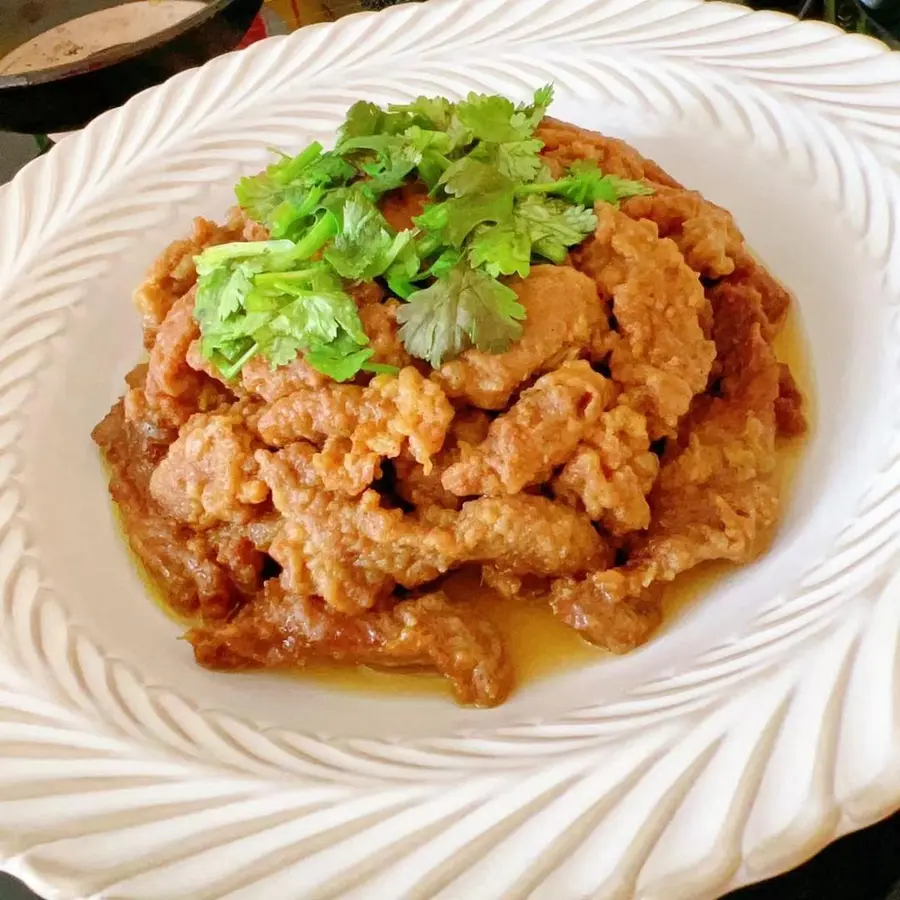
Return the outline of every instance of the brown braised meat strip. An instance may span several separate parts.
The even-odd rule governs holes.
[[[312,660],[332,659],[348,665],[360,664],[384,667],[419,667],[433,669],[450,681],[458,703],[490,708],[504,701],[511,687],[512,674],[500,636],[493,625],[465,604],[450,604],[441,592],[398,602],[391,609],[352,616],[333,610],[316,598],[285,592],[276,582],[268,581],[264,593],[228,624],[195,628],[187,634],[199,663],[211,669],[297,668]]]
[[[393,488],[403,500],[420,511],[433,507],[459,510],[462,503],[461,499],[443,487],[442,480],[444,472],[460,458],[463,445],[477,445],[486,439],[491,422],[487,413],[475,408],[468,408],[457,412],[450,426],[450,431],[442,449],[433,460],[429,472],[414,459],[408,449],[404,449],[394,462],[395,483]]]
[[[511,574],[548,576],[582,572],[611,564],[612,556],[607,544],[586,515],[543,497],[522,494],[511,497],[485,497],[465,503],[454,523],[454,532],[462,561],[488,564]]]
[[[554,494],[569,503],[584,508],[591,519],[602,523],[611,534],[619,536],[647,528],[650,524],[651,513],[646,497],[653,485],[659,470],[659,459],[650,449],[646,417],[625,405],[619,405],[601,415],[597,424],[590,430],[553,483]]]
[[[798,437],[807,433],[808,425],[804,411],[804,398],[795,381],[789,367],[785,364],[779,364],[779,395],[775,405],[775,410],[778,434],[785,437]]]
[[[94,430],[92,436],[102,451],[110,472],[110,493],[117,506],[131,548],[154,580],[164,587],[168,603],[176,612],[189,617],[199,615],[215,619],[225,616],[241,602],[240,584],[245,583],[245,572],[233,580],[227,565],[220,560],[219,548],[205,536],[167,516],[151,496],[149,485],[152,473],[165,451],[164,447],[146,439],[126,418],[121,400]]]
[[[194,220],[192,233],[190,237],[173,241],[154,262],[147,274],[145,280],[134,293],[134,302],[141,316],[144,333],[144,345],[149,350],[156,340],[156,331],[165,319],[174,303],[195,285],[197,278],[194,257],[208,247],[242,239],[247,224],[238,210],[232,212],[228,221],[222,228],[215,223],[199,217]]]
[[[755,558],[767,545],[778,516],[779,496],[773,477],[775,462],[775,405],[779,392],[779,366],[762,333],[765,322],[752,314],[752,300],[730,289],[715,301],[716,342],[722,368],[721,395],[697,406],[683,443],[664,462],[650,497],[651,523],[645,537],[636,542],[625,568],[595,573],[584,580],[560,579],[553,584],[550,604],[563,620],[582,631],[588,639],[616,652],[624,652],[647,638],[661,617],[652,589],[659,583],[664,583],[704,561],[722,559],[742,564]]]
[[[596,211],[598,224],[595,236],[572,255],[576,265],[597,281],[603,295],[611,297],[619,338],[614,344],[609,364],[613,380],[625,389],[620,401],[647,416],[651,439],[673,433],[681,416],[688,411],[693,396],[705,389],[715,355],[715,345],[705,337],[700,320],[709,307],[697,275],[688,267],[674,242],[659,238],[654,223],[633,220],[611,206],[598,204]]]
[[[736,261],[744,252],[744,239],[729,213],[706,200],[697,192],[653,184],[653,195],[631,197],[622,203],[622,211],[631,218],[651,220],[656,224],[661,238],[670,238],[677,245],[689,267],[703,277],[714,279],[733,273]]]
[[[217,380],[191,366],[187,357],[199,333],[199,329],[193,317],[194,291],[190,291],[174,302],[156,333],[155,341],[150,351],[145,384],[132,388],[126,397],[126,413],[131,421],[151,438],[164,443],[173,441],[178,430],[195,412],[212,410],[234,399],[233,395]]]
[[[552,370],[565,361],[586,355],[596,330],[607,325],[606,309],[598,299],[596,284],[570,267],[541,265],[534,267],[526,280],[514,279],[510,282],[526,312],[522,336],[505,353],[492,354],[470,349],[458,359],[444,364],[433,376],[442,386],[449,397],[463,399],[477,407],[494,410],[505,408],[514,392],[532,377]]]
[[[461,459],[447,469],[442,478],[443,487],[457,496],[515,494],[527,486],[548,480],[555,468],[567,462],[587,432],[596,424],[604,410],[610,406],[615,396],[615,388],[609,380],[591,369],[586,361],[567,362],[538,379],[532,387],[523,392],[510,409],[492,422],[485,440],[476,446],[462,445]]]
[[[168,515],[198,529],[204,529],[220,523],[246,524],[255,516],[257,506],[268,498],[268,487],[258,476],[258,467],[253,454],[259,443],[246,427],[238,411],[233,409],[217,414],[196,413],[182,428],[179,436],[152,474],[150,488],[152,495]]]
[[[541,156],[549,165],[554,175],[559,177],[577,160],[594,160],[602,172],[628,179],[637,180],[645,179],[663,185],[681,187],[671,177],[654,162],[644,157],[622,140],[605,136],[546,116],[535,132],[535,136],[545,144]]]

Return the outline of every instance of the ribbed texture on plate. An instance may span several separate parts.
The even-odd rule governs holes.
[[[900,204],[900,61],[874,42],[773,14],[693,0],[450,0],[349,19],[278,38],[176,78],[94,123],[0,190],[0,761],[0,853],[14,869],[54,897],[189,900],[295,898],[632,898],[668,900],[709,895],[798,862],[837,833],[900,804],[898,669],[900,536],[900,442],[889,448],[853,523],[798,584],[773,597],[739,636],[678,672],[640,687],[619,702],[497,732],[395,744],[258,730],[249,723],[200,711],[174,692],[144,687],[139,676],[68,625],[63,605],[42,587],[39,551],[29,539],[17,449],[27,397],[53,338],[64,333],[93,276],[108,270],[172,204],[189,203],[207,184],[233,181],[239,170],[263,161],[266,144],[295,144],[298,105],[309,137],[334,128],[349,103],[368,94],[482,90],[521,93],[551,79],[598,99],[626,96],[631,107],[747,135],[747,143],[788,155],[832,191],[830,199],[868,244],[872,262],[895,291],[900,288],[896,217]],[[898,402],[891,432],[900,436]]]

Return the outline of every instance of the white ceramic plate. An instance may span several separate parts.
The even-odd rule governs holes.
[[[440,0],[303,30],[185,74],[106,116],[25,170],[0,196],[0,861],[53,900],[115,900],[513,898],[674,900],[712,896],[799,863],[834,837],[900,806],[900,600],[894,571],[900,554],[900,384],[897,294],[900,277],[900,61],[873,41],[777,15],[691,0]],[[139,331],[129,294],[152,258],[198,214],[222,215],[238,175],[262,167],[270,144],[290,149],[330,136],[352,100],[396,101],[423,92],[458,96],[471,88],[519,96],[552,79],[558,87],[557,116],[624,137],[734,213],[752,245],[798,296],[816,381],[817,425],[775,547],[762,563],[733,575],[639,653],[526,686],[497,711],[462,711],[443,699],[356,695],[281,677],[215,675],[197,668],[172,623],[147,599],[111,517],[104,475],[88,432],[121,390],[121,377],[139,354]]]

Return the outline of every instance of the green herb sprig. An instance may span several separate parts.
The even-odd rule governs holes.
[[[593,161],[575,162],[561,179],[554,179],[540,157],[543,144],[534,134],[553,99],[552,85],[537,89],[530,103],[517,105],[503,96],[471,94],[458,104],[441,97],[419,97],[411,103],[384,108],[362,101],[350,107],[333,151],[313,143],[295,157],[283,156],[260,174],[240,180],[235,191],[244,213],[269,229],[271,241],[217,245],[197,256],[198,286],[195,315],[202,331],[202,353],[228,378],[235,377],[248,360],[260,354],[275,368],[303,353],[309,365],[341,382],[361,372],[391,369],[370,363],[372,351],[346,283],[380,279],[406,304],[399,310],[400,335],[408,351],[436,367],[472,346],[489,353],[504,352],[521,334],[525,311],[502,276],[527,276],[534,259],[557,263],[597,228],[593,205],[651,192],[647,185],[602,173]],[[423,183],[430,201],[409,230],[394,231],[378,207],[384,194],[413,182]]]

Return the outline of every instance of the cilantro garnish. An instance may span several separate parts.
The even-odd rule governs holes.
[[[472,94],[456,104],[442,97],[425,97],[383,108],[363,100],[350,108],[332,151],[315,142],[295,157],[283,156],[258,175],[241,179],[235,190],[244,213],[268,228],[273,240],[211,247],[195,259],[199,276],[195,315],[202,331],[202,353],[230,379],[256,354],[265,357],[273,367],[287,363],[302,352],[310,365],[338,381],[350,380],[360,371],[385,371],[388,367],[369,363],[372,353],[346,282],[381,280],[406,303],[398,312],[401,338],[410,353],[437,366],[472,346],[489,353],[502,352],[521,335],[524,312],[513,290],[498,279],[515,275],[526,278],[535,257],[558,263],[596,228],[595,203],[617,204],[626,197],[653,192],[647,185],[603,173],[593,161],[575,162],[561,179],[554,179],[541,158],[542,143],[534,133],[553,99],[552,85],[537,89],[530,103],[517,105],[505,97]],[[396,233],[378,207],[384,194],[413,181],[425,183],[431,201],[410,229]]]
[[[509,347],[510,343],[521,335],[525,310],[518,302],[515,292],[487,274],[464,263],[459,263],[447,273],[446,277],[436,280],[432,285],[411,295],[408,303],[398,311],[398,320],[401,324],[400,334],[409,352],[437,367],[443,359],[455,356],[472,345],[486,352],[501,352]]]

